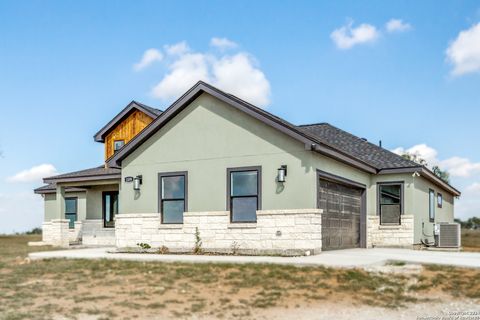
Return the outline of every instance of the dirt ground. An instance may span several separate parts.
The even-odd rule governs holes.
[[[318,267],[301,267],[269,265],[191,264],[163,263],[151,263],[103,260],[56,260],[30,261],[26,258],[27,252],[50,249],[46,247],[27,247],[27,242],[37,240],[35,236],[0,236],[0,319],[233,319],[378,319],[416,319],[420,316],[445,316],[452,312],[475,312],[478,320],[480,316],[480,270],[442,267],[432,265],[423,267],[393,263],[385,268],[365,270],[349,270]]]

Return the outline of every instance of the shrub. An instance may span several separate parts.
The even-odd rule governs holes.
[[[203,252],[202,247],[202,241],[200,235],[200,233],[198,227],[196,227],[195,236],[195,246],[193,250],[193,253],[196,254],[200,254]]]

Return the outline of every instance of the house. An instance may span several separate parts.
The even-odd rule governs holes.
[[[203,82],[199,82],[163,112],[133,101],[94,136],[95,141],[105,144],[105,163],[99,167],[45,178],[47,185],[34,191],[45,199],[45,220],[43,226],[43,241],[56,245],[67,246],[74,241],[88,245],[114,245],[119,248],[131,248],[145,242],[152,247],[166,247],[173,251],[190,251],[195,245],[196,234],[200,236],[203,249],[224,252],[231,251],[260,254],[315,254],[325,250],[357,247],[366,248],[378,246],[410,247],[423,241],[432,242],[434,223],[454,221],[454,199],[461,193],[436,176],[427,168],[326,123],[297,126]]]

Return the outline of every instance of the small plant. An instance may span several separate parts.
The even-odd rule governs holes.
[[[196,227],[195,232],[195,246],[193,250],[193,253],[196,254],[200,254],[203,252],[202,247],[202,241],[200,235],[200,233],[198,227]]]
[[[169,252],[169,248],[163,245],[164,246],[159,247],[157,252],[160,254],[168,254]]]
[[[143,250],[151,249],[151,246],[149,244],[145,243],[137,243],[137,246],[141,248]]]
[[[239,251],[240,246],[237,241],[233,241],[231,247],[232,254],[234,255],[238,254],[238,249]]]

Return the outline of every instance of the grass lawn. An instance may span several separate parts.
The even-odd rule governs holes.
[[[325,302],[380,306],[386,308],[400,308],[412,302],[419,302],[431,299],[480,299],[480,270],[428,266],[416,274],[389,274],[371,273],[361,270],[348,270],[317,267],[301,267],[270,265],[253,265],[152,263],[104,260],[47,260],[31,262],[25,258],[28,252],[49,249],[44,247],[28,247],[26,242],[38,240],[39,236],[0,236],[0,319],[39,319],[66,318],[110,319],[193,318],[237,318],[246,319],[255,318],[256,310],[277,307],[293,309],[306,307]],[[403,268],[401,264],[392,267]]]
[[[462,229],[461,232],[461,240],[464,251],[480,251],[480,229],[474,230],[466,229]]]

